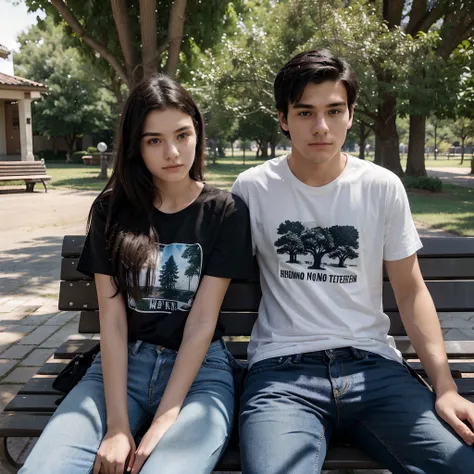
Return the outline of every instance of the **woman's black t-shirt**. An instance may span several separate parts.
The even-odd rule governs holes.
[[[128,294],[124,295],[127,313],[129,342],[139,340],[178,350],[181,342],[186,321],[201,280],[206,275],[215,277],[245,279],[252,275],[253,261],[248,210],[244,202],[237,196],[206,184],[197,199],[185,209],[169,215],[155,208],[152,221],[159,238],[159,249],[151,293],[137,301]],[[95,273],[114,275],[105,230],[109,201],[106,196],[93,205],[91,224],[78,265],[78,271],[91,276]],[[220,338],[224,332],[219,320],[212,340]],[[142,272],[144,281],[146,272]]]

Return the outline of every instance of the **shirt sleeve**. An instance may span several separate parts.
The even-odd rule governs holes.
[[[110,275],[114,275],[105,231],[107,216],[107,210],[105,204],[101,201],[97,201],[93,204],[92,211],[92,216],[90,228],[86,238],[77,268],[79,272],[92,277],[96,273]]]
[[[248,208],[241,198],[233,194],[225,209],[223,218],[216,241],[203,273],[205,275],[224,278],[245,279],[250,278],[253,274],[254,261],[253,259]]]
[[[410,211],[409,203],[406,191],[400,179],[397,177],[391,185],[391,189],[387,192],[385,221],[384,244],[383,259],[389,261],[400,260],[409,257],[418,251],[422,246],[417,230]]]
[[[250,202],[248,187],[241,177],[241,175],[239,175],[233,184],[231,192],[241,198],[244,202],[249,209],[250,207],[249,200]],[[256,253],[256,245],[253,234],[251,231],[252,252],[254,256]]]

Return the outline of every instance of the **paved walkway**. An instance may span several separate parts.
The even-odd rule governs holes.
[[[470,174],[470,168],[459,168],[441,167],[439,168],[431,167],[427,168],[427,172],[430,177],[437,177],[443,181],[447,183],[465,187],[474,188],[474,175]]]
[[[8,190],[2,187],[0,191],[0,298],[0,410],[4,408],[28,379],[33,375],[65,340],[89,338],[94,336],[77,334],[78,312],[58,311],[57,306],[59,283],[62,237],[67,234],[84,234],[88,210],[98,192],[63,190],[51,190],[46,194],[39,190],[32,194]],[[446,318],[442,323],[445,339],[474,339],[474,314],[464,314]],[[11,439],[13,453],[23,461],[34,442],[32,438]],[[425,226],[418,225],[421,235],[451,235],[441,231],[434,231]],[[364,471],[368,474],[380,474],[387,471]],[[0,467],[0,474],[6,474],[5,470]]]

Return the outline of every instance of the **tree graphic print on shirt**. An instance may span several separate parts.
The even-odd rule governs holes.
[[[314,226],[313,223],[305,225],[298,221],[291,221],[287,220],[278,226],[277,233],[283,236],[274,242],[278,254],[288,254],[290,258],[285,263],[303,264],[297,256],[311,255],[314,261],[309,264],[305,259],[304,264],[310,269],[324,270],[328,266],[343,268],[347,267],[346,261],[357,259],[359,255],[356,250],[359,248],[359,232],[354,226],[343,226],[337,225],[329,227]],[[322,264],[323,257],[326,257],[326,262]],[[333,263],[332,260],[337,260],[337,263]]]
[[[190,310],[198,286],[202,268],[203,253],[200,244],[187,244],[173,243],[165,245],[160,243],[156,258],[155,271],[151,278],[152,288],[149,294],[145,294],[146,268],[142,269],[140,273],[140,282],[141,298],[137,301],[128,294],[128,305],[133,310],[146,313],[171,313],[175,311],[186,311]]]

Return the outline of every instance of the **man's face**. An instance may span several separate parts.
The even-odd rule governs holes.
[[[282,128],[290,133],[293,151],[293,155],[315,164],[321,164],[329,161],[334,157],[339,154],[346,137],[347,131],[351,127],[353,114],[348,108],[347,99],[347,92],[342,82],[327,81],[320,84],[308,83],[300,100],[294,104],[289,104],[288,113],[286,120],[280,111],[279,117]]]

